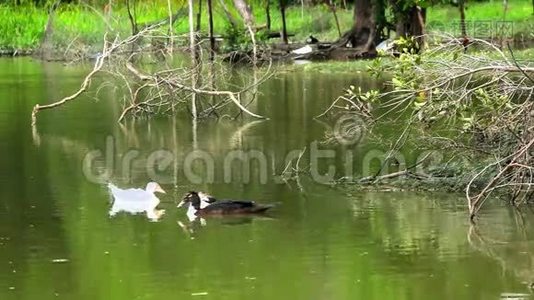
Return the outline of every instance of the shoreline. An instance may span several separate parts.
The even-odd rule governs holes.
[[[50,50],[61,52],[71,49],[77,49],[79,54],[97,52],[101,49],[102,39],[106,32],[124,37],[131,34],[130,21],[125,7],[117,5],[109,15],[104,16],[101,8],[70,4],[64,4],[58,9],[54,18],[53,27],[50,37]],[[530,4],[519,0],[511,0],[506,22],[510,23],[511,27],[499,29],[496,24],[503,21],[501,4],[492,2],[472,3],[466,13],[466,21],[469,25],[467,37],[483,39],[507,40],[519,45],[534,45],[534,20],[530,12],[531,8]],[[0,3],[0,56],[27,56],[36,52],[42,40],[48,17],[47,11],[41,7],[31,5],[13,6]],[[311,34],[320,42],[336,41],[339,35],[331,16],[331,12],[320,5],[306,7],[307,13],[302,15],[300,6],[288,6],[286,11],[287,29],[293,43],[303,43]],[[437,5],[429,8],[425,27],[428,33],[433,33],[454,36],[459,36],[459,14],[457,8],[447,5]],[[213,19],[215,36],[225,36],[225,41],[220,45],[224,53],[242,49],[250,42],[246,32],[239,27],[237,32],[229,28],[228,21],[224,15],[216,14]],[[137,24],[144,24],[168,18],[167,2],[156,2],[150,4],[141,2],[138,8]],[[339,25],[342,31],[351,27],[353,20],[353,10],[338,8]],[[185,16],[181,16],[172,27],[175,36],[186,35],[189,31]],[[197,17],[200,22],[197,26],[201,35],[208,35],[207,12],[204,8]],[[273,9],[270,22],[270,32],[279,32],[281,28],[281,16]],[[261,27],[267,22],[264,10],[257,7],[252,11],[257,26]],[[279,41],[266,38],[261,31],[257,35],[260,42],[268,44]],[[475,24],[491,22],[491,27],[478,28]],[[152,42],[161,44],[160,40],[154,39]],[[175,12],[179,7],[172,7]],[[164,31],[170,30],[162,27]],[[528,9],[528,15],[524,13]]]
[[[35,50],[20,50],[16,49],[12,50],[2,49],[0,47],[0,57],[23,57],[32,56],[35,52]]]
[[[34,49],[13,49],[3,48],[0,45],[0,57],[33,57],[39,50],[38,48]],[[519,52],[523,51],[530,52],[531,49],[534,49],[534,37],[527,40],[521,39],[516,39],[512,41],[512,47]],[[68,49],[57,48],[51,51],[53,59],[44,59],[42,60],[61,61],[69,61],[68,55],[66,56]],[[265,46],[272,52],[272,58],[276,58],[280,56],[278,53],[284,44],[275,43],[271,43]],[[334,58],[328,59],[322,59],[319,61],[356,61],[369,58],[363,58],[339,59]],[[294,48],[298,48],[306,45],[299,42],[293,42],[284,47],[288,51]],[[222,57],[227,56],[232,53],[239,53],[242,51],[237,51],[232,51],[220,52],[216,54]],[[88,53],[77,53],[85,57],[81,60],[89,60],[93,58],[89,51]],[[497,43],[496,39],[488,39],[487,41],[491,43]],[[92,49],[98,49],[96,44],[88,47]],[[289,52],[282,56],[286,58],[291,58],[286,56],[291,53]],[[522,58],[526,58],[530,56],[529,53]],[[348,50],[355,49],[357,48],[346,48]],[[81,59],[79,56],[77,60]]]

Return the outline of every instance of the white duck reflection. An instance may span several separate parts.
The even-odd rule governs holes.
[[[157,207],[160,202],[159,198],[155,195],[156,192],[165,193],[158,183],[154,182],[149,182],[145,189],[135,188],[125,189],[121,189],[111,183],[108,183],[108,187],[114,199],[113,204],[109,212],[110,217],[116,216],[115,215],[120,212],[125,212],[133,214],[146,213],[147,218],[153,221],[156,221],[164,214],[165,210],[158,210]]]

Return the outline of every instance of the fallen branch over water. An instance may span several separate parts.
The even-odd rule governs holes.
[[[82,83],[78,91],[73,94],[53,103],[45,105],[41,105],[37,104],[33,108],[31,116],[31,124],[33,127],[36,123],[36,116],[39,111],[54,108],[64,104],[76,98],[86,91],[87,87],[90,85],[90,81],[93,76],[103,68],[105,58],[110,54],[107,41],[104,44],[102,53],[104,53],[96,59],[93,69],[85,78]]]
[[[152,44],[147,45],[143,40],[150,39],[166,40],[168,37],[161,37],[161,32],[157,31],[162,23],[156,23],[144,27],[139,32],[123,40],[116,39],[112,42],[108,41],[106,33],[102,51],[96,58],[92,70],[86,76],[76,92],[58,101],[44,105],[38,104],[34,106],[31,116],[31,122],[32,126],[36,124],[37,115],[40,111],[59,107],[77,98],[88,90],[95,75],[101,73],[113,76],[124,83],[125,99],[125,105],[119,118],[119,122],[123,120],[127,114],[166,112],[174,111],[180,103],[187,107],[187,99],[192,95],[201,95],[223,99],[219,103],[213,104],[208,103],[209,109],[195,113],[195,117],[209,115],[228,103],[232,103],[241,112],[254,118],[266,118],[253,112],[242,103],[243,98],[248,96],[247,91],[255,89],[272,75],[270,67],[262,69],[262,76],[254,75],[252,81],[243,85],[236,91],[216,89],[214,83],[216,76],[219,84],[225,84],[225,80],[229,80],[226,68],[213,62],[206,64],[202,64],[202,53],[198,44],[194,49],[199,49],[198,60],[191,66],[186,65],[178,67],[167,66],[162,70],[152,73],[141,71],[141,63],[148,54],[166,61],[165,57],[161,58],[162,51]],[[203,65],[209,69],[208,75],[203,73]],[[256,92],[251,99],[247,99],[245,103],[253,102]],[[260,72],[256,68],[254,72]]]
[[[375,183],[383,180],[392,179],[400,177],[409,177],[420,180],[422,179],[429,178],[429,176],[422,174],[415,173],[411,171],[407,170],[403,170],[401,171],[395,172],[383,175],[377,176],[370,176],[364,177],[358,180],[359,183]]]
[[[139,79],[143,81],[147,81],[152,82],[146,86],[158,86],[162,84],[166,84],[181,90],[187,91],[202,95],[217,96],[223,96],[227,97],[242,111],[251,116],[262,119],[266,118],[250,111],[240,103],[240,93],[223,90],[210,90],[200,89],[193,86],[183,84],[178,80],[174,80],[171,78],[165,78],[161,76],[163,74],[157,73],[154,75],[148,75],[144,74],[133,66],[131,63],[126,63],[126,68]],[[127,111],[133,109],[137,105],[133,104],[125,109],[123,113],[119,119],[120,122]]]
[[[369,123],[376,124],[385,118],[388,122],[404,120],[405,127],[385,158],[385,162],[405,145],[408,139],[416,140],[419,144],[430,145],[443,140],[436,132],[443,131],[446,139],[452,141],[448,147],[439,147],[435,149],[452,149],[460,159],[470,152],[476,152],[478,165],[470,165],[468,170],[462,170],[470,178],[458,178],[465,193],[469,209],[469,215],[472,220],[487,200],[498,191],[509,199],[511,204],[518,205],[531,201],[534,196],[534,98],[533,64],[528,62],[518,62],[509,46],[509,56],[497,46],[483,40],[472,40],[467,53],[461,42],[451,38],[447,43],[440,43],[421,54],[404,51],[398,60],[381,62],[377,60],[370,65],[371,73],[378,75],[387,73],[393,77],[386,82],[392,87],[389,91],[368,91],[352,88],[329,107],[320,116],[351,112],[372,119]],[[411,172],[406,170],[389,174],[362,178],[365,183],[394,178],[412,176]],[[339,106],[338,101],[347,102],[347,106]],[[433,176],[420,181],[433,181]]]
[[[491,193],[497,189],[512,188],[513,192],[512,203],[517,204],[517,199],[520,193],[526,194],[521,201],[525,201],[531,197],[531,188],[534,187],[534,159],[529,155],[529,151],[534,147],[534,137],[530,142],[522,147],[513,154],[512,158],[506,157],[493,164],[487,166],[475,176],[469,183],[466,189],[466,198],[468,199],[470,218],[473,219]],[[494,176],[478,194],[471,196],[471,188],[472,184],[478,177],[487,172],[493,167],[498,166],[505,160],[509,160],[503,168]],[[519,180],[509,180],[516,178]]]

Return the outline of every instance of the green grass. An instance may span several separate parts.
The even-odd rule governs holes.
[[[530,65],[534,64],[534,48],[525,48],[527,49],[514,50],[514,57],[519,61],[523,63],[529,63]]]
[[[517,38],[521,37],[529,39],[534,39],[534,18],[533,9],[531,1],[523,0],[509,0],[506,14],[504,11],[503,1],[497,0],[492,0],[488,2],[469,2],[465,11],[466,17],[468,34],[473,34],[476,30],[474,27],[481,22],[488,24],[495,27],[503,25],[502,21],[512,22],[511,32]],[[459,34],[459,11],[457,7],[441,5],[428,9],[427,18],[427,24],[428,28],[438,28],[443,31],[457,35]]]
[[[492,0],[488,2],[468,2],[465,13],[467,20],[502,20],[504,16],[503,0]],[[532,22],[534,20],[532,4],[531,1],[525,0],[509,0],[508,9],[506,13],[506,20],[518,22],[528,21]],[[427,17],[430,23],[434,21],[444,22],[448,22],[459,19],[459,12],[457,7],[441,5],[428,9]]]
[[[106,27],[100,15],[90,8],[84,6],[68,5],[62,5],[58,11],[54,25],[55,33],[53,37],[54,46],[59,49],[74,47],[100,48]],[[0,49],[33,49],[37,48],[42,37],[47,19],[47,13],[45,9],[32,6],[14,7],[0,4]],[[296,35],[290,39],[301,43],[308,35],[312,34],[322,40],[332,40],[339,37],[332,14],[323,4],[313,7],[306,7],[303,12],[300,6],[289,7],[287,11],[287,22],[288,32]],[[510,0],[506,19],[514,22],[514,32],[520,32],[528,37],[533,38],[534,26],[531,1],[522,0]],[[477,3],[469,3],[466,14],[468,21],[502,20],[503,14],[502,1],[493,0],[489,2]],[[138,19],[140,23],[162,19],[168,16],[166,0],[159,0],[139,4],[137,8]],[[459,20],[458,8],[450,6],[437,6],[429,8],[427,16],[427,22],[430,29],[437,24],[453,24]],[[112,34],[124,36],[130,33],[129,22],[125,7],[114,9],[110,24],[112,28]],[[229,26],[224,14],[217,1],[215,1],[214,14],[215,12],[214,25],[216,34],[223,35],[227,34]],[[350,28],[352,21],[352,10],[338,9],[338,16],[342,32]],[[281,18],[276,6],[274,4],[271,9],[272,31],[281,31]],[[266,24],[264,8],[259,4],[252,4],[257,24]],[[188,32],[187,16],[183,16],[174,26],[175,32],[179,34]],[[201,25],[203,32],[207,31],[207,13],[203,11]],[[172,2],[174,10],[185,6],[185,2],[181,0]],[[226,0],[228,8],[232,6],[230,0]],[[232,11],[238,20],[237,13]]]
[[[43,12],[32,7],[30,7],[23,9],[14,10],[10,7],[4,5],[0,7],[0,48],[19,49],[24,49],[33,48],[38,44],[44,28],[46,20],[46,16]]]

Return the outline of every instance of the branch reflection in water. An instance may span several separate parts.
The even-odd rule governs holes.
[[[534,212],[529,210],[521,211],[517,209],[510,208],[513,214],[513,219],[508,215],[503,218],[498,218],[495,222],[493,216],[489,215],[482,216],[476,224],[472,223],[468,230],[467,239],[471,248],[497,262],[501,267],[503,276],[507,273],[513,274],[517,278],[532,291],[534,284],[534,243],[531,220],[534,214]],[[501,295],[501,299],[530,299],[530,294],[518,292],[504,291]],[[512,224],[502,224],[503,221]]]

